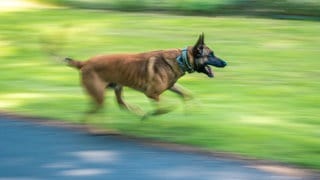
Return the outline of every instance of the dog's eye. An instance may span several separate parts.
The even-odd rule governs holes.
[[[203,53],[204,52],[200,51],[196,54],[196,58],[198,58],[203,57]]]

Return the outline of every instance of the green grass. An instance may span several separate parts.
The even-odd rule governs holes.
[[[237,17],[220,17],[216,18],[115,12],[109,11],[59,10],[42,10],[6,13],[0,13],[0,106],[1,110],[27,115],[59,119],[76,123],[82,119],[86,110],[90,107],[89,100],[80,85],[77,71],[52,60],[43,50],[43,46],[58,49],[61,55],[84,60],[96,54],[122,52],[139,52],[158,49],[179,48],[194,44],[199,33],[205,32],[207,45],[215,50],[216,54],[227,61],[229,66],[223,69],[214,69],[216,77],[212,80],[201,74],[188,74],[178,82],[189,89],[196,98],[184,104],[175,94],[167,92],[162,95],[163,104],[179,106],[176,110],[168,114],[152,118],[142,123],[139,117],[120,110],[116,104],[113,92],[108,92],[106,106],[103,112],[91,117],[89,122],[117,130],[125,134],[159,139],[172,142],[183,143],[215,150],[239,153],[248,156],[290,163],[320,169],[320,123],[319,119],[320,61],[320,38],[319,34],[320,26],[319,22],[278,20]],[[146,111],[152,110],[152,103],[141,93],[126,88],[125,98],[129,103],[138,105]],[[43,39],[51,44],[40,44]]]

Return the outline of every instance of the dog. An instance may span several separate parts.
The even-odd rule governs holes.
[[[80,70],[82,84],[86,91],[92,98],[96,106],[89,112],[93,113],[103,107],[105,89],[109,87],[114,89],[117,101],[120,107],[131,110],[130,106],[123,100],[122,95],[123,87],[126,86],[142,92],[149,98],[153,99],[155,102],[159,102],[160,96],[164,91],[169,90],[177,94],[186,99],[191,96],[177,84],[177,80],[187,73],[197,72],[206,74],[210,78],[215,76],[209,65],[222,68],[228,64],[223,60],[217,57],[213,51],[204,42],[204,32],[199,37],[194,46],[189,46],[183,49],[176,49],[162,50],[133,54],[115,54],[95,56],[86,61],[79,61],[69,58],[64,58],[68,65]],[[169,109],[162,109],[158,107],[155,111],[145,114],[144,117],[151,115],[157,115],[167,113]]]

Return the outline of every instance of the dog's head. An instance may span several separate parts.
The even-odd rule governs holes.
[[[192,55],[194,59],[194,68],[197,72],[204,73],[210,77],[210,78],[214,77],[213,71],[211,69],[209,65],[210,65],[221,68],[225,67],[227,64],[225,61],[217,57],[213,51],[209,47],[205,45],[204,40],[204,33],[202,33],[199,37],[196,43],[192,48]]]

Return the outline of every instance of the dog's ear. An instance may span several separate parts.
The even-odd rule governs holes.
[[[195,56],[200,53],[201,53],[204,45],[204,33],[203,33],[201,34],[200,34],[198,39],[196,43],[193,47],[193,55]]]
[[[204,41],[204,32],[202,32],[201,36],[202,36],[201,40],[201,44],[204,45],[205,44]]]
[[[203,33],[201,34],[200,34],[198,39],[195,45],[193,46],[195,47],[199,46],[204,45],[204,33]]]

